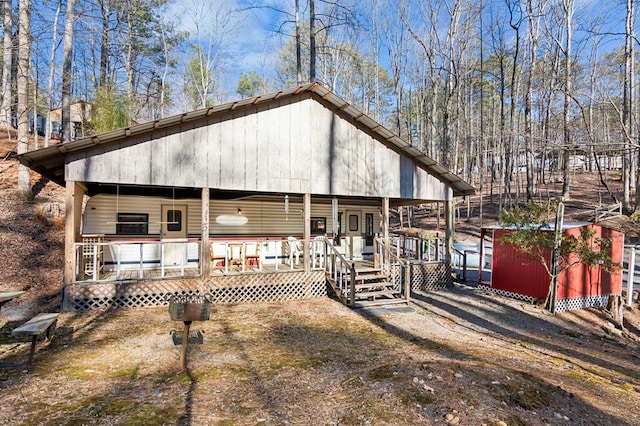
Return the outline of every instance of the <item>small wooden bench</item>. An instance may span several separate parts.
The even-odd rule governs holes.
[[[32,336],[32,340],[29,357],[27,363],[27,364],[31,364],[34,356],[37,338],[44,333],[47,340],[51,340],[57,324],[58,313],[40,313],[22,325],[14,329],[11,334],[13,336]]]

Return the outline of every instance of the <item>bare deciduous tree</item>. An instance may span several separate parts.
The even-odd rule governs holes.
[[[28,151],[29,122],[29,106],[28,93],[31,38],[31,0],[19,0],[18,54],[17,81],[17,94],[18,98],[17,105],[18,141],[18,146],[17,151],[19,155]],[[30,193],[31,189],[29,169],[25,166],[21,164],[19,166],[17,187],[18,191],[26,195]]]
[[[71,84],[72,82],[71,73],[74,30],[75,10],[75,0],[67,0],[65,22],[65,26],[63,40],[63,59],[62,82],[62,142],[70,141],[72,136],[71,125]]]
[[[2,101],[0,105],[0,124],[9,127],[11,124],[11,101],[12,97],[11,86],[11,71],[14,45],[12,39],[12,25],[13,21],[12,14],[12,0],[2,0],[2,7],[4,27],[3,32],[3,55],[2,78]]]

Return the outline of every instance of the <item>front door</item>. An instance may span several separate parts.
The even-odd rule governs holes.
[[[363,255],[363,250],[362,225],[361,221],[362,217],[361,211],[353,210],[348,210],[345,212],[346,220],[346,241],[347,249],[346,253],[350,260],[361,260]]]
[[[162,262],[164,267],[182,266],[186,265],[187,253],[186,247],[187,237],[187,205],[161,205],[161,231],[162,249],[163,253],[161,254]]]

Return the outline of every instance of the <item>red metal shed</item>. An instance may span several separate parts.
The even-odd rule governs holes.
[[[490,281],[482,281],[482,264],[479,271],[479,286],[503,295],[533,302],[546,299],[549,289],[550,277],[541,262],[533,259],[519,251],[515,246],[501,242],[500,236],[513,231],[513,229],[492,227],[481,229],[481,257],[483,259],[485,235],[491,232],[492,252]],[[556,312],[589,307],[607,307],[609,295],[621,295],[622,271],[619,269],[613,272],[609,272],[599,265],[593,266],[578,263],[559,273],[558,282]],[[624,241],[624,234],[597,224],[582,223],[564,224],[563,230],[565,234],[578,237],[584,228],[595,232],[594,238],[611,239],[612,243],[609,248],[612,261],[622,264]],[[551,253],[550,249],[545,255],[548,264],[550,264]],[[539,231],[553,233],[553,228]]]

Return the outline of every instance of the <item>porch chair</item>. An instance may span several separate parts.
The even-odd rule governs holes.
[[[288,257],[288,262],[292,269],[293,267],[293,258],[295,255],[296,259],[295,265],[299,264],[300,255],[304,252],[300,248],[298,240],[295,237],[291,236],[288,239],[288,246],[289,250]]]
[[[316,269],[316,262],[318,262],[319,269],[320,268],[324,267],[325,252],[324,237],[320,236],[316,236],[311,243],[311,252],[312,268]]]
[[[241,266],[244,271],[243,247],[243,244],[239,243],[234,243],[229,245],[229,260],[232,265],[237,266]]]
[[[260,254],[260,248],[259,250],[260,242],[258,241],[256,242],[249,242],[245,243],[245,261],[247,266],[258,266],[260,271],[262,270],[262,266]]]
[[[211,256],[212,268],[217,268],[219,263],[222,262],[224,267],[225,272],[228,272],[228,263],[229,259],[227,243],[211,243]]]

